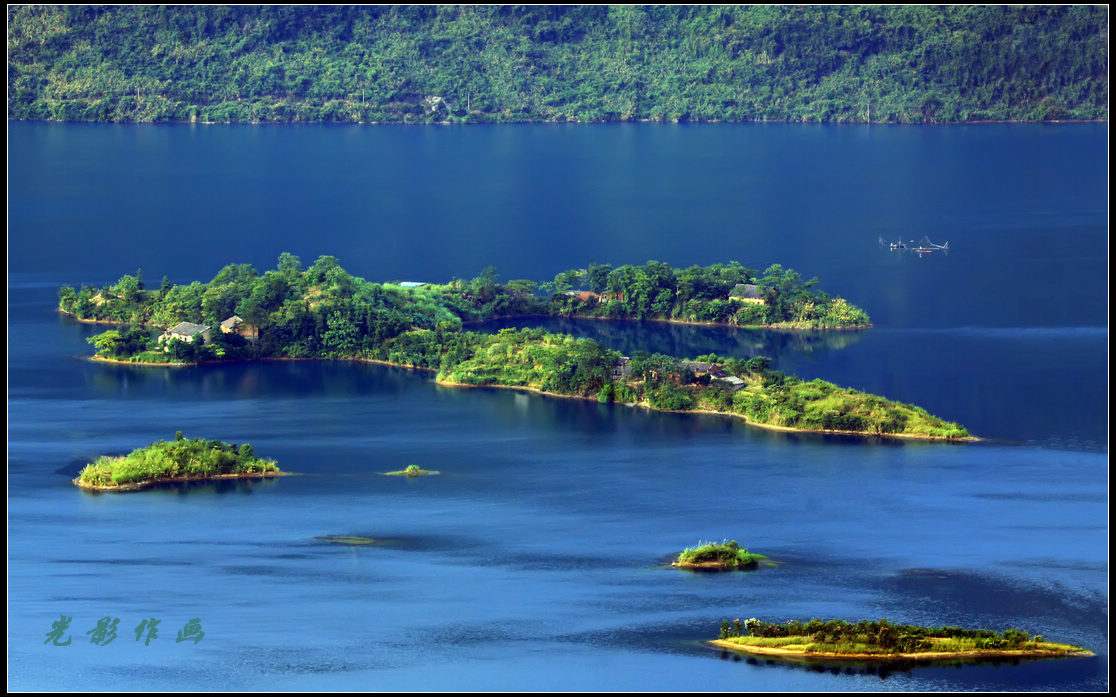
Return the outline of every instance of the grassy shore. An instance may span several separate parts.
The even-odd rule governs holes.
[[[969,644],[941,639],[931,639],[932,648],[915,652],[885,652],[866,645],[849,643],[833,644],[811,642],[810,637],[792,637],[782,642],[774,641],[769,645],[749,637],[735,639],[711,640],[710,643],[724,648],[757,655],[791,658],[820,658],[842,660],[877,660],[881,661],[900,660],[936,660],[952,658],[1062,657],[1095,655],[1092,651],[1072,645],[1052,642],[1033,642],[1020,649],[981,649]]]
[[[405,469],[397,471],[386,472],[385,475],[392,476],[415,477],[429,475],[436,475],[441,473],[438,471],[425,470],[416,465],[408,465]]]
[[[80,488],[96,491],[132,491],[160,484],[223,479],[276,477],[284,475],[274,461],[256,458],[249,444],[238,445],[203,439],[184,439],[179,431],[174,441],[159,441],[121,457],[102,456],[84,468],[73,483]]]
[[[1001,632],[984,629],[966,629],[958,627],[928,627],[892,623],[884,619],[851,623],[840,620],[800,622],[781,624],[766,623],[753,618],[746,621],[721,622],[721,638],[709,642],[720,647],[759,655],[789,658],[818,658],[848,660],[931,660],[952,658],[1041,657],[1090,656],[1095,654],[1084,648],[1068,644],[1046,641],[1042,636],[1029,634],[1017,629],[1008,629]]]

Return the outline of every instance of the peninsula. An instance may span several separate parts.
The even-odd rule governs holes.
[[[754,618],[744,621],[722,621],[720,638],[709,642],[723,648],[770,657],[868,661],[914,660],[937,660],[949,658],[983,658],[1093,656],[1093,652],[1078,646],[1046,641],[1039,635],[1032,636],[1018,629],[1008,629],[1001,632],[984,629],[965,629],[953,626],[929,627],[892,623],[885,619],[852,623],[841,620],[823,621],[817,618],[805,623],[794,621],[783,624],[767,623]]]
[[[763,555],[752,553],[747,548],[741,548],[737,542],[733,540],[719,543],[708,542],[699,544],[695,547],[685,549],[671,565],[677,568],[702,571],[753,570],[768,558]]]
[[[99,359],[140,364],[168,365],[265,358],[359,360],[433,371],[441,385],[508,388],[665,410],[731,415],[759,426],[805,431],[952,440],[974,440],[964,428],[931,415],[922,409],[819,380],[805,381],[773,369],[765,356],[743,359],[709,354],[690,360],[640,351],[626,357],[596,341],[531,329],[505,329],[495,333],[466,331],[464,322],[531,315],[609,316],[619,319],[654,319],[801,328],[855,328],[869,326],[868,315],[845,300],[810,290],[817,280],[802,281],[797,273],[774,264],[761,274],[736,263],[678,269],[653,261],[641,266],[590,265],[589,269],[563,272],[547,284],[517,279],[501,284],[491,267],[471,281],[375,283],[348,274],[334,257],[322,256],[306,270],[295,255],[282,254],[277,269],[261,274],[247,264],[225,266],[211,282],[172,285],[166,278],[158,291],[144,288],[140,271],[104,288],[59,289],[59,310],[83,321],[114,321],[128,326],[89,337]],[[584,282],[596,290],[570,290],[571,284]]]
[[[179,431],[173,441],[159,441],[121,457],[102,456],[84,468],[72,483],[85,490],[119,492],[137,490],[160,484],[239,478],[264,478],[284,475],[273,461],[255,457],[250,444],[240,445],[202,439],[185,439]]]

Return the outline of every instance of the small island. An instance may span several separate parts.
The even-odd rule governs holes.
[[[264,478],[281,476],[288,473],[280,471],[275,461],[256,458],[250,444],[237,445],[214,440],[185,439],[179,431],[172,442],[158,441],[121,457],[102,456],[84,468],[73,483],[82,489],[114,492],[133,491],[161,484],[237,478]]]
[[[721,638],[709,642],[720,647],[765,656],[784,658],[809,658],[864,661],[917,660],[937,660],[951,658],[998,658],[1092,656],[1093,652],[1078,646],[1045,641],[1043,637],[1012,628],[1001,632],[985,629],[966,629],[954,626],[928,627],[892,623],[885,619],[852,623],[840,620],[813,619],[807,622],[768,623],[752,618],[747,620],[721,621]]]
[[[687,548],[680,553],[676,561],[672,563],[673,567],[691,570],[707,571],[752,570],[756,568],[768,558],[763,555],[752,553],[747,548],[741,548],[736,540],[718,543],[708,542],[699,544],[695,547]]]
[[[440,474],[439,471],[424,470],[417,465],[409,465],[403,470],[383,473],[388,476],[393,476],[414,477]]]

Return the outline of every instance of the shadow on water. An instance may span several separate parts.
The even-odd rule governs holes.
[[[960,608],[977,604],[991,620],[1013,621],[1021,616],[1030,617],[1034,623],[1055,621],[1066,627],[1102,629],[1107,625],[1107,599],[1079,594],[1057,583],[1041,585],[1022,579],[1007,579],[989,575],[950,570],[918,568],[902,570],[879,581],[879,590],[889,598],[894,598],[896,606],[936,608]],[[1048,626],[1019,627],[1048,636],[1053,629]]]
[[[308,544],[316,546],[331,546],[355,548],[368,547],[383,547],[407,551],[422,551],[443,552],[467,549],[476,546],[477,543],[463,538],[447,536],[435,536],[384,534],[376,534],[365,531],[358,533],[316,535]]]

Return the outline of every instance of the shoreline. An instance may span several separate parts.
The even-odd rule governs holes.
[[[737,566],[731,566],[724,562],[716,561],[694,562],[678,562],[676,561],[671,563],[671,567],[681,569],[697,571],[750,571],[759,569],[759,562],[755,561],[745,564]]]
[[[238,473],[198,476],[168,477],[113,486],[86,484],[81,482],[79,478],[72,479],[72,483],[82,490],[108,493],[134,491],[160,485],[193,482],[201,482],[228,479],[267,479],[293,475],[289,472],[262,472],[260,473]]]
[[[775,425],[752,421],[748,420],[746,416],[730,412],[721,412],[710,410],[695,409],[691,410],[672,411],[676,413],[697,413],[711,415],[731,416],[744,420],[746,424],[772,430],[789,432],[837,435],[848,435],[864,437],[895,438],[941,442],[980,442],[981,438],[974,436],[952,438],[937,436],[924,436],[911,434],[879,433],[864,431],[843,431],[827,429],[807,429]],[[658,410],[662,411],[671,411],[673,410]]]
[[[101,324],[121,326],[135,326],[146,327],[155,325],[144,324],[136,325],[134,322],[113,320],[86,319],[78,317],[72,313],[65,311],[60,308],[56,308],[57,312],[77,322],[91,324]]]
[[[607,402],[608,404],[641,408],[651,411],[681,414],[699,414],[731,417],[740,419],[747,425],[784,432],[824,434],[863,437],[892,438],[937,442],[980,442],[980,438],[973,436],[954,438],[908,434],[881,434],[863,431],[844,431],[817,429],[806,429],[768,424],[752,421],[742,414],[701,409],[681,410],[658,409],[644,401],[635,403]],[[492,388],[525,391],[546,396],[591,401],[600,403],[596,397],[588,396],[559,394],[527,386],[502,385],[492,384],[481,385],[435,380],[436,384],[449,387],[476,388]]]
[[[510,315],[488,319],[462,321],[462,327],[509,320],[538,318],[545,319],[565,319],[592,320],[614,322],[652,322],[709,327],[722,327],[752,330],[770,330],[790,332],[822,332],[833,331],[838,332],[866,330],[873,328],[873,324],[832,327],[817,327],[803,323],[781,323],[762,325],[745,325],[723,322],[709,322],[662,318],[650,318],[638,319],[626,317],[606,317],[577,314],[572,315],[529,313],[530,314]]]
[[[809,652],[781,647],[753,646],[718,639],[707,642],[719,647],[751,654],[758,655],[792,658],[864,661],[931,660],[966,658],[977,659],[985,658],[1066,657],[1082,657],[1095,656],[1094,652],[1088,650],[1076,651],[997,649],[989,649],[953,652],[934,651],[910,653],[872,654],[847,654],[824,652]]]
[[[151,367],[184,367],[200,365],[202,363],[172,362],[131,361],[104,357],[96,355],[86,357],[89,361],[107,363],[111,364],[128,365]],[[210,363],[225,362],[223,361],[211,361]]]
[[[1031,120],[995,119],[960,121],[889,122],[849,121],[803,121],[799,119],[759,119],[747,120],[701,119],[694,120],[638,118],[607,120],[558,120],[464,121],[320,121],[211,121],[184,119],[171,119],[144,121],[75,120],[19,118],[8,117],[8,122],[51,123],[76,123],[146,125],[191,125],[281,126],[286,125],[311,126],[331,125],[390,126],[483,126],[506,125],[590,125],[643,123],[656,124],[706,125],[761,124],[868,126],[951,126],[1005,124],[1062,124],[1109,123],[1108,118]],[[56,100],[61,102],[82,100]]]

